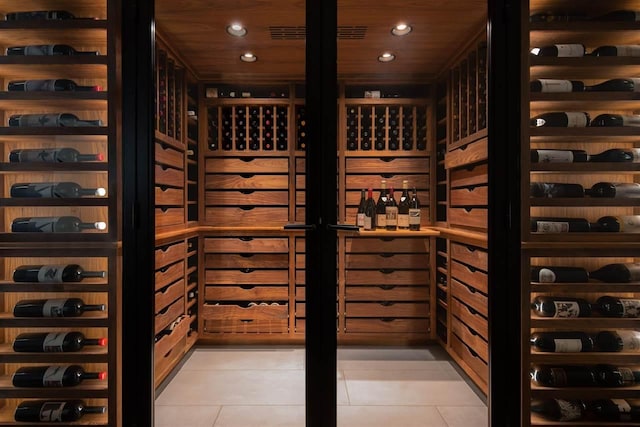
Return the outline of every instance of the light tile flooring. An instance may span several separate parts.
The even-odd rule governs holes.
[[[160,387],[155,408],[155,427],[304,427],[304,347],[209,347],[195,348],[186,358],[179,370]],[[337,411],[339,427],[486,427],[488,414],[484,399],[473,385],[465,381],[458,368],[439,346],[424,348],[363,348],[347,347],[338,349]]]

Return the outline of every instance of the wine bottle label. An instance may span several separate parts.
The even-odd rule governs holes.
[[[539,270],[538,277],[538,281],[542,283],[555,283],[556,281],[556,275],[551,269],[543,268]]]
[[[376,226],[379,227],[386,227],[386,214],[377,214],[376,217]]]
[[[409,218],[410,218],[409,214],[398,214],[398,227],[403,228],[408,228],[410,223],[409,222]]]
[[[356,221],[356,225],[359,227],[364,227],[365,215],[364,213],[358,213],[357,216]]]
[[[627,149],[631,152],[633,158],[632,162],[636,163],[640,162],[640,148],[629,148],[631,149]]]
[[[626,317],[635,318],[640,317],[640,300],[636,299],[626,299],[620,298],[620,302],[623,308],[623,313],[622,317]]]
[[[620,330],[616,332],[623,342],[623,351],[640,351],[640,333],[636,331],[628,330]]]
[[[628,79],[631,80],[634,84],[634,92],[640,92],[640,78],[632,78]],[[636,13],[640,13],[640,12],[636,12]]]
[[[43,265],[38,271],[37,281],[44,283],[63,283],[63,276],[64,266],[56,265]]]
[[[393,206],[389,206],[385,208],[386,216],[386,225],[389,226],[397,226],[398,220],[398,208]]]
[[[640,127],[640,115],[634,115],[632,116],[622,116],[622,120],[623,126],[630,127]]]
[[[626,400],[622,399],[610,399],[612,403],[616,405],[618,409],[620,419],[618,420],[623,421],[632,421],[630,420],[632,419],[627,417],[629,416],[624,414],[630,414],[631,412],[631,406]]]
[[[45,422],[63,422],[62,416],[63,412],[66,402],[58,402],[52,401],[50,402],[46,402],[41,406],[40,411],[40,421]]]
[[[419,225],[421,221],[420,218],[420,213],[421,213],[419,208],[410,208],[409,211],[409,225]]]
[[[632,216],[623,216],[619,217],[620,221],[620,232],[640,233],[640,215],[634,215]]]
[[[64,338],[66,337],[66,333],[62,332],[53,332],[55,333],[50,333],[46,335],[43,341],[43,352],[64,352],[63,346]]]
[[[578,303],[574,301],[554,301],[555,313],[553,317],[560,318],[568,318],[579,317],[580,313],[580,307]]]
[[[617,52],[617,56],[640,56],[640,46],[636,45],[616,45]]]
[[[584,113],[580,112],[566,112],[567,120],[567,127],[586,127],[588,124],[588,118]]]
[[[42,383],[44,387],[63,387],[63,379],[66,368],[62,366],[49,366],[46,370],[43,376],[43,383]]]
[[[560,417],[557,421],[571,421],[578,420],[582,418],[582,410],[581,405],[577,402],[573,401],[569,401],[562,399],[556,399],[560,412]]]
[[[555,348],[555,352],[582,352],[582,340],[578,339],[554,339]]]
[[[580,44],[556,44],[556,47],[558,51],[557,57],[577,57],[584,56],[584,46]]]
[[[372,217],[366,216],[365,215],[364,222],[364,229],[367,230],[371,230],[372,228]]]
[[[43,317],[63,317],[63,309],[65,302],[66,304],[67,299],[50,299],[45,301],[43,305],[42,313]]]
[[[571,80],[546,79],[539,79],[541,86],[541,92],[557,93],[562,92],[572,92],[572,88],[573,86]]]
[[[536,221],[536,232],[548,233],[552,233],[569,232],[569,222],[551,221]]]
[[[543,163],[572,163],[574,160],[574,156],[572,151],[556,150],[546,150],[541,149],[537,150],[538,158],[538,162]]]

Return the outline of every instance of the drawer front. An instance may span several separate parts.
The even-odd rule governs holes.
[[[393,173],[397,171],[402,171],[408,173],[426,173],[429,169],[429,158],[402,158],[387,157],[383,158],[346,158],[346,169],[347,173]]]
[[[245,157],[241,158],[210,158],[205,161],[205,173],[236,173],[240,174],[249,173],[288,173],[289,169],[289,163],[287,158],[257,158]]]
[[[208,206],[229,206],[248,205],[259,206],[288,205],[289,200],[288,191],[256,191],[252,190],[234,191],[220,191],[216,190],[205,192],[205,204]]]
[[[360,271],[354,270],[347,270],[345,273],[347,285],[429,285],[429,270],[404,270],[382,269],[380,270],[364,270]]]
[[[205,267],[212,269],[243,268],[279,268],[284,269],[288,268],[288,254],[284,253],[278,254],[207,254],[205,257]]]
[[[451,285],[451,295],[471,307],[484,316],[488,316],[488,302],[487,297],[478,291],[457,281],[458,280],[453,279]]]
[[[244,286],[205,286],[204,300],[209,301],[284,301],[288,300],[288,288],[285,286],[262,286],[246,285]]]
[[[360,268],[367,269],[375,269],[384,266],[390,268],[405,268],[424,269],[428,268],[429,262],[428,256],[421,254],[403,254],[386,253],[382,254],[346,254],[346,267],[349,269],[356,269]]]
[[[155,205],[167,205],[180,206],[184,205],[184,193],[182,189],[173,188],[167,187],[161,187],[155,186]]]
[[[180,224],[184,224],[184,208],[174,208],[155,208],[155,227],[161,227]]]
[[[248,319],[238,320],[234,319],[216,320],[212,320],[204,319],[204,334],[218,334],[222,333],[237,334],[284,334],[288,333],[288,319],[278,320],[264,320]]]
[[[451,317],[451,331],[463,342],[471,349],[486,363],[488,363],[488,343],[476,332],[461,322],[455,317]]]
[[[453,189],[450,192],[450,202],[451,206],[486,206],[488,203],[488,186],[477,186],[475,187],[468,187]]]
[[[184,154],[180,151],[174,149],[170,147],[156,142],[155,145],[155,161],[158,163],[180,169],[184,169]]]
[[[451,208],[449,211],[449,224],[485,229],[487,228],[488,214],[488,210],[485,208]]]
[[[174,302],[163,310],[156,314],[155,319],[155,334],[157,334],[172,323],[174,321],[181,315],[184,314],[185,305],[184,302],[184,296],[178,300]]]
[[[470,245],[459,243],[451,242],[450,250],[451,254],[451,258],[472,266],[484,271],[488,271],[488,254],[485,249]]]
[[[304,238],[296,237],[295,242],[295,252],[298,253],[304,253],[306,250],[306,239]]]
[[[205,176],[205,189],[210,190],[239,190],[243,189],[252,190],[287,190],[289,185],[289,180],[288,175],[255,175],[251,174],[241,175],[229,175],[209,174]]]
[[[185,271],[185,264],[183,260],[174,264],[167,266],[163,267],[155,272],[155,290],[159,290],[164,287],[173,282],[184,277]]]
[[[475,141],[453,150],[447,153],[445,157],[445,166],[447,169],[454,168],[486,160],[487,159],[488,149],[487,138],[482,138],[482,139]]]
[[[155,269],[159,269],[167,265],[179,260],[183,259],[185,257],[186,245],[184,241],[173,244],[166,245],[159,247],[157,247],[155,251]]]
[[[289,249],[289,239],[278,237],[274,238],[264,237],[225,237],[223,238],[205,238],[204,245],[204,249],[205,253],[288,253]]]
[[[205,284],[220,285],[225,284],[232,285],[236,284],[253,285],[267,284],[274,285],[288,285],[288,270],[255,270],[250,269],[246,270],[206,270],[205,275]]]
[[[429,319],[423,319],[359,319],[347,318],[345,322],[345,329],[347,333],[408,333],[429,334]]]
[[[429,249],[429,240],[422,238],[352,238],[348,237],[346,240],[346,252],[351,253],[428,253]]]
[[[468,347],[453,334],[451,336],[451,348],[486,384],[488,381],[488,366],[473,350]]]
[[[295,161],[295,165],[296,173],[299,174],[304,174],[306,171],[306,159],[303,157],[296,157]]]
[[[154,363],[156,370],[160,371],[164,368],[169,366],[175,361],[179,359],[184,352],[186,345],[185,339],[188,332],[190,322],[189,319],[183,319],[171,333],[162,337],[162,338],[154,344]]]
[[[236,305],[217,305],[203,304],[201,316],[204,321],[204,333],[288,333],[288,305],[272,306],[256,306],[244,308]]]
[[[155,293],[155,312],[156,314],[178,299],[179,298],[184,296],[185,290],[185,285],[184,278],[178,281]]]
[[[488,185],[488,165],[485,163],[464,168],[460,168],[450,171],[450,184],[451,188],[480,185]]]
[[[155,165],[155,181],[156,185],[164,185],[182,188],[185,186],[185,182],[184,171],[172,168],[164,167],[160,165]]]
[[[486,294],[488,293],[488,283],[487,274],[480,270],[475,269],[475,267],[470,267],[453,260],[451,264],[451,276],[456,279]]]
[[[488,340],[488,322],[486,318],[482,316],[475,310],[456,299],[452,298],[450,302],[451,306],[451,314],[463,323],[478,333],[486,340]]]
[[[216,226],[225,226],[230,227],[249,226],[257,224],[264,226],[274,226],[272,227],[284,226],[288,221],[289,210],[287,206],[282,207],[209,207],[205,208],[205,220],[209,225]]]
[[[373,186],[377,189],[382,179],[387,181],[387,188],[392,187],[394,188],[394,193],[402,188],[402,184],[403,180],[408,180],[410,186],[422,190],[429,188],[429,175],[425,173],[421,174],[411,175],[404,175],[406,174],[388,176],[376,175],[346,175],[346,190],[359,190]],[[423,203],[428,202],[425,199]]]
[[[345,297],[346,301],[429,301],[429,287],[425,286],[406,286],[384,285],[378,286],[346,286]]]
[[[386,302],[380,303],[360,303],[348,302],[346,305],[346,317],[353,317],[429,317],[429,303],[423,303]]]

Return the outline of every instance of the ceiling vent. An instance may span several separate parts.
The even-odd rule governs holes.
[[[304,40],[306,37],[306,26],[270,26],[269,28],[272,40]],[[337,39],[357,40],[366,38],[367,26],[338,26],[337,31]]]

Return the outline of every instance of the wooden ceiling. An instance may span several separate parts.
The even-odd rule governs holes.
[[[160,36],[172,45],[200,79],[223,81],[304,80],[305,42],[304,38],[305,0],[156,0],[156,25]],[[361,81],[409,81],[432,80],[486,27],[487,0],[338,0],[338,72],[340,80]],[[224,29],[232,22],[241,22],[248,30],[248,34],[241,38],[229,36]],[[414,28],[411,33],[402,37],[391,35],[391,27],[400,22],[407,22]],[[394,52],[396,61],[381,64],[376,58],[385,51]],[[243,63],[239,58],[244,51],[252,51],[259,59],[253,63]],[[272,35],[282,26],[294,35],[289,38],[277,39]]]

